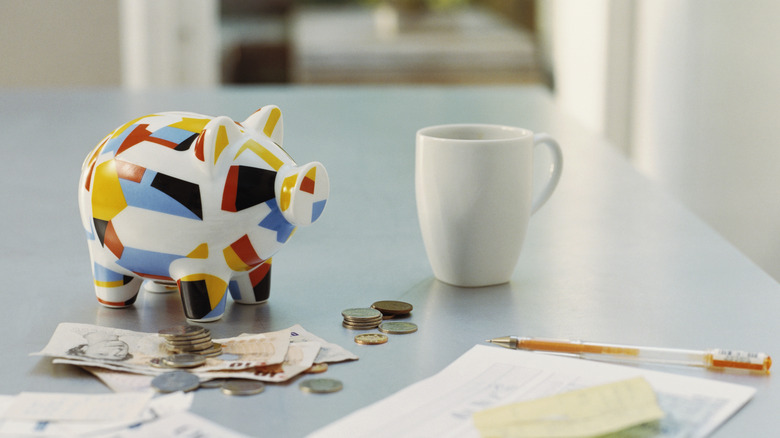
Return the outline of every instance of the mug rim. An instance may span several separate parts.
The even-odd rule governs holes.
[[[454,123],[450,124],[433,125],[422,128],[417,131],[417,136],[443,141],[452,142],[476,143],[497,142],[511,140],[515,140],[527,137],[533,136],[533,132],[527,129],[513,126],[499,124],[477,123]],[[460,135],[450,134],[457,130],[463,131],[468,130],[475,132],[490,133],[491,135],[483,137],[478,137],[474,134],[470,135]]]

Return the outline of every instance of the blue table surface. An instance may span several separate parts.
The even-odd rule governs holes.
[[[278,104],[284,113],[285,149],[299,162],[320,161],[329,169],[332,196],[319,223],[300,229],[274,259],[271,298],[267,304],[252,306],[229,303],[223,319],[208,326],[215,338],[284,329],[296,324],[359,355],[358,361],[332,365],[325,375],[344,381],[344,390],[328,395],[305,394],[297,389],[297,381],[268,387],[261,396],[231,398],[216,391],[197,391],[191,411],[251,436],[302,436],[437,372],[473,346],[492,337],[512,334],[694,349],[720,347],[780,354],[780,286],[692,213],[641,175],[610,145],[561,112],[546,89],[533,86],[490,87],[258,87],[133,93],[110,89],[0,91],[0,139],[4,165],[0,175],[2,199],[0,250],[4,316],[0,322],[3,339],[2,394],[12,395],[24,391],[104,393],[111,391],[80,367],[51,364],[51,359],[28,355],[43,348],[59,322],[77,322],[150,332],[184,322],[178,294],[142,294],[132,308],[118,310],[99,307],[93,292],[86,242],[79,218],[75,192],[83,158],[104,135],[130,119],[153,112],[179,110],[227,116],[240,121],[264,104]],[[434,280],[418,229],[414,196],[414,133],[426,125],[459,122],[501,123],[551,133],[562,145],[565,165],[560,185],[548,203],[532,219],[518,266],[510,284],[479,289],[460,289]],[[714,436],[764,436],[779,425],[780,392],[772,377],[714,372],[696,368],[654,367],[660,370],[756,387],[755,397]],[[420,326],[416,334],[394,337],[382,346],[355,345],[354,332],[341,327],[341,309],[366,306],[379,299],[398,299],[415,305],[410,321]]]

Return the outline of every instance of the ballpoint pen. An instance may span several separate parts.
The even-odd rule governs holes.
[[[582,358],[599,359],[614,359],[622,361],[657,363],[695,366],[720,369],[725,368],[747,370],[768,373],[771,366],[771,357],[764,353],[750,353],[742,351],[719,349],[695,350],[649,347],[609,344],[570,340],[545,339],[541,338],[507,336],[486,340],[488,342],[512,349],[517,349],[574,355]]]

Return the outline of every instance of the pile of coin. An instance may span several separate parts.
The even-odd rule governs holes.
[[[194,325],[182,325],[160,330],[159,333],[165,340],[166,347],[172,355],[187,354],[199,355],[206,357],[214,357],[219,356],[222,352],[222,346],[218,343],[214,343],[211,338],[210,331],[202,327]]]
[[[367,330],[377,328],[383,320],[383,314],[378,310],[370,308],[351,308],[342,311],[343,321],[342,325],[346,328],[356,330]]]

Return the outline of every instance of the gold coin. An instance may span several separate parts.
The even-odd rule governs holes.
[[[416,324],[407,322],[385,322],[380,324],[378,328],[381,332],[385,333],[394,334],[406,334],[415,332],[419,329]]]
[[[402,315],[410,313],[413,309],[412,305],[408,303],[400,301],[388,300],[384,300],[382,301],[378,301],[372,304],[371,308],[378,310],[384,315]]]
[[[335,379],[321,378],[315,378],[302,381],[299,385],[299,387],[302,391],[312,393],[331,393],[336,392],[342,389],[343,385],[341,381]]]
[[[260,393],[266,388],[263,382],[246,379],[232,379],[223,383],[221,390],[224,394],[236,396],[241,395],[252,395]]]
[[[322,373],[328,370],[328,364],[326,363],[314,363],[306,372],[306,373],[311,374],[317,374]]]
[[[366,345],[372,345],[383,344],[388,341],[388,337],[384,334],[370,333],[366,333],[355,336],[354,341],[359,344]]]

